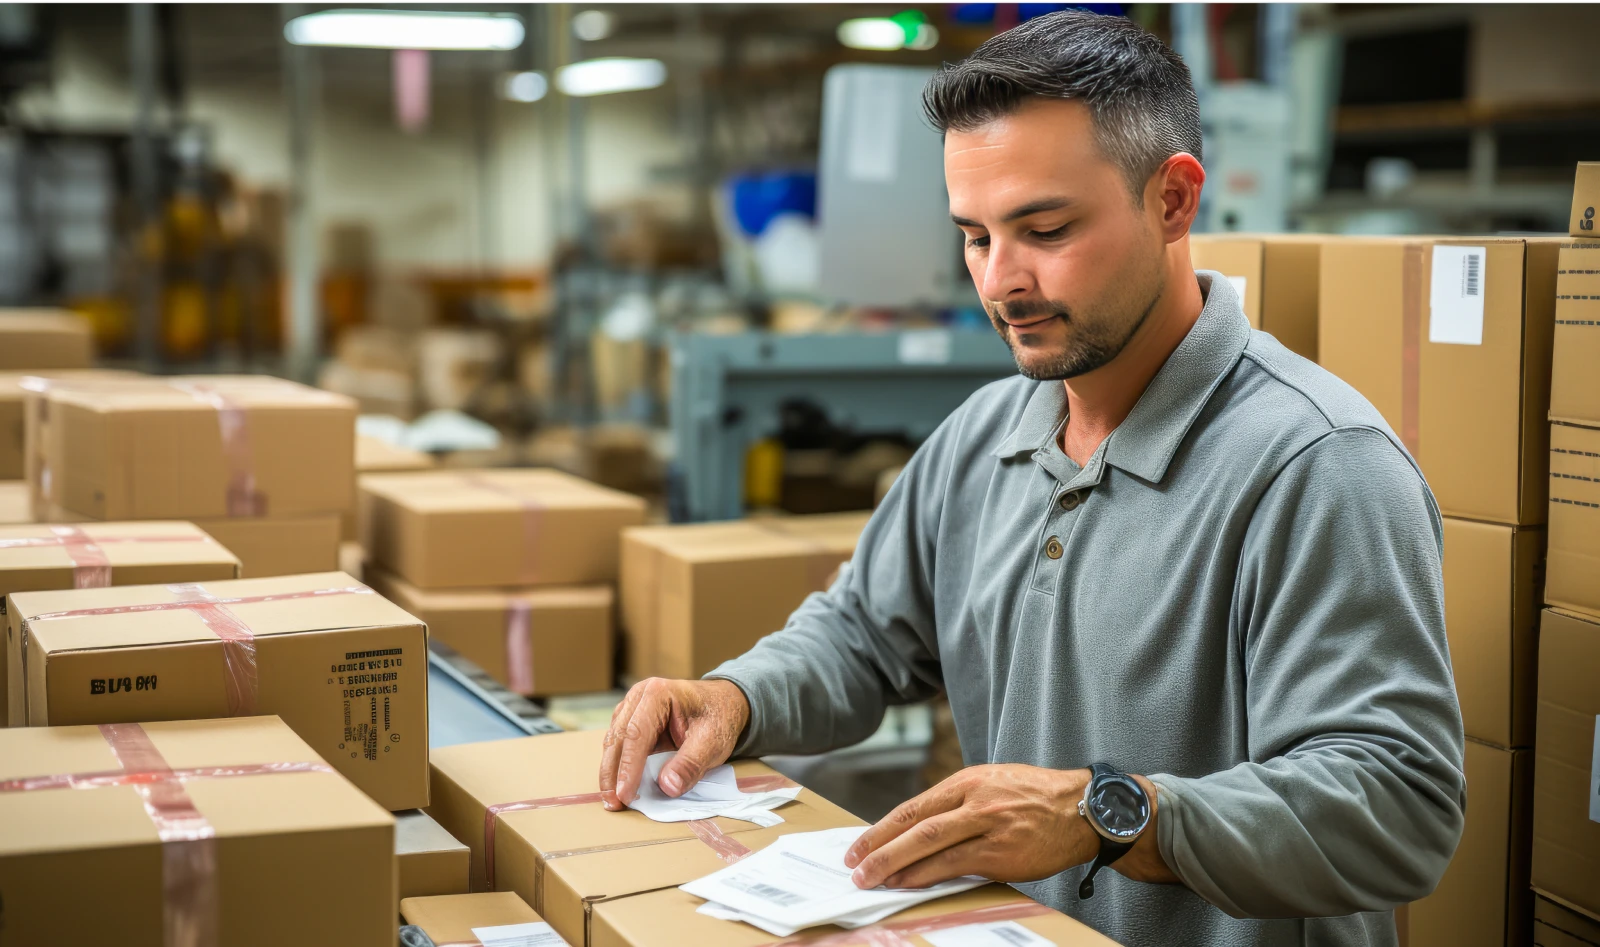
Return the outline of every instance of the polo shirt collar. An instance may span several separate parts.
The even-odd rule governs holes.
[[[1104,444],[1104,462],[1149,482],[1160,482],[1177,449],[1218,385],[1237,363],[1249,339],[1250,329],[1239,297],[1231,282],[1216,272],[1203,270],[1196,273],[1206,300],[1196,324],[1151,381],[1129,415]],[[1066,393],[1061,382],[1038,382],[1016,426],[990,453],[997,457],[1008,457],[1046,447],[1059,429],[1066,413]]]

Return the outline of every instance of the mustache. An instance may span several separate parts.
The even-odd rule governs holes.
[[[1050,300],[1027,300],[1015,302],[990,302],[986,303],[991,318],[995,320],[1009,319],[1019,321],[1026,321],[1036,319],[1042,316],[1054,316],[1070,322],[1072,317],[1069,308],[1063,303]]]

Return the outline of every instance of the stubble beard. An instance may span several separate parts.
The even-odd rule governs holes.
[[[1006,343],[1021,375],[1035,381],[1064,381],[1089,373],[1110,363],[1123,351],[1161,299],[1161,287],[1157,285],[1150,297],[1137,311],[1138,315],[1131,319],[1118,318],[1114,313],[1073,313],[1065,304],[1052,301],[1017,304],[984,302],[986,311],[996,331]],[[1075,327],[1075,335],[1066,342],[1062,350],[1043,359],[1025,360],[1023,353],[1034,347],[1018,341],[1017,332],[1001,318],[1002,310],[1020,318],[1049,311],[1054,319]],[[1021,331],[1024,336],[1035,327],[1030,326]]]

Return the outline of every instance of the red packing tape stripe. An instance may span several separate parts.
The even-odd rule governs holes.
[[[819,938],[799,934],[760,947],[841,947],[864,944],[876,947],[909,943],[909,937],[960,926],[1020,919],[1052,913],[1051,909],[1035,901],[1023,900],[947,914],[895,922],[891,921],[827,935]]]
[[[517,596],[507,606],[505,645],[508,684],[511,690],[523,696],[532,696],[534,689],[534,657],[531,636],[531,602],[525,597]]]
[[[495,891],[495,834],[498,817],[502,813],[569,806],[602,803],[604,798],[600,792],[592,792],[487,805],[485,812],[484,841],[485,881],[488,890]],[[745,792],[760,792],[794,784],[780,774],[764,775],[738,778],[736,785]],[[709,839],[694,823],[703,822],[710,824],[708,820],[695,820],[690,823],[692,831],[715,850],[725,860],[730,860],[724,852],[732,853],[733,849],[728,846],[718,850],[718,845]],[[611,848],[634,847],[630,844],[560,852],[563,857]],[[715,833],[725,839],[729,838],[717,828]]]
[[[231,517],[258,517],[267,515],[266,497],[257,487],[245,410],[216,387],[208,384],[188,382],[172,382],[173,387],[186,392],[212,407],[217,412],[223,456],[228,472],[226,495],[227,515]]]
[[[111,585],[111,564],[105,551],[78,526],[52,526],[51,530],[58,539],[72,564],[74,589],[106,588]]]
[[[522,509],[522,528],[523,532],[522,555],[519,565],[519,584],[526,585],[536,584],[536,563],[540,548],[540,516],[544,509],[543,505],[536,500],[480,474],[461,474],[462,482],[499,495],[515,502]]]
[[[183,781],[194,779],[225,778],[307,772],[334,773],[333,767],[323,762],[301,761],[174,769],[164,767],[153,770],[124,769],[15,778],[0,781],[0,793],[58,789],[89,789],[139,784],[167,778]]]

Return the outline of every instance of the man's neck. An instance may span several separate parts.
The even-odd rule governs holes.
[[[1125,420],[1149,384],[1196,323],[1205,301],[1191,269],[1184,269],[1170,279],[1160,298],[1122,352],[1111,362],[1094,371],[1063,382],[1067,396],[1069,419],[1062,433],[1062,450],[1076,463],[1083,467],[1101,443]]]

